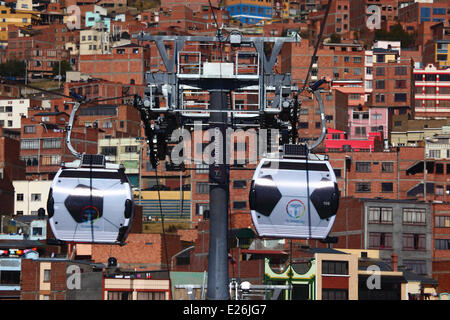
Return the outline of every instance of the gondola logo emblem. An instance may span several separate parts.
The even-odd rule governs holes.
[[[300,219],[304,214],[306,210],[306,206],[305,205],[302,201],[297,199],[292,199],[294,200],[289,201],[286,207],[286,211],[289,217],[293,218],[294,219]]]
[[[93,221],[94,224],[98,219],[100,217],[99,210],[94,206],[89,205],[89,206],[84,207],[81,211],[82,215],[82,219],[84,223],[85,222]]]

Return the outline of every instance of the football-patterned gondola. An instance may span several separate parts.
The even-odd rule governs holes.
[[[319,87],[326,80],[319,80],[310,89],[314,94],[319,104],[322,124],[322,131],[320,137],[310,145],[304,144],[284,145],[284,156],[280,158],[265,158],[261,160],[254,173],[249,196],[249,201],[253,223],[259,236],[264,237],[315,239],[326,239],[331,230],[338,208],[340,194],[335,174],[326,157],[313,156],[309,153],[322,142],[326,134],[326,122],[323,102],[320,95]]]
[[[58,240],[70,242],[85,243],[123,243],[129,232],[134,214],[133,195],[130,183],[122,166],[105,163],[103,155],[88,155],[84,154],[82,159],[63,165],[57,173],[51,185],[47,206],[49,221],[53,233]]]
[[[67,148],[79,159],[69,163],[63,163],[52,181],[47,203],[47,210],[49,218],[49,224],[56,239],[61,241],[81,243],[101,243],[120,244],[124,243],[131,228],[134,212],[133,194],[131,185],[126,175],[123,165],[107,163],[104,155],[80,154],[71,146],[70,137],[76,111],[80,105],[77,101],[72,111],[67,132]]]
[[[252,219],[258,234],[263,237],[307,238],[316,239],[323,239],[327,237],[334,223],[339,201],[339,192],[335,175],[328,161],[318,161],[295,159],[267,159],[262,159],[255,171],[252,182],[250,193],[250,204]]]

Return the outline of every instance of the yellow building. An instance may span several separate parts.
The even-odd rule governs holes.
[[[436,49],[435,47],[435,61],[438,67],[439,68],[443,68],[450,67],[450,40],[439,40],[435,42]]]
[[[12,9],[3,5],[0,5],[0,41],[4,42],[8,41],[8,25],[14,25],[20,27],[24,27],[30,25],[32,25],[35,21],[40,19],[39,16],[39,12],[26,10],[10,10]]]

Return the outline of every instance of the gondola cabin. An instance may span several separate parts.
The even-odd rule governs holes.
[[[103,155],[88,155],[84,154],[81,159],[64,165],[58,171],[51,185],[47,205],[50,226],[56,239],[67,242],[86,243],[123,243],[129,232],[134,214],[134,209],[132,188],[122,165],[106,163]]]
[[[257,233],[262,237],[274,237],[312,239],[325,239],[333,226],[339,203],[339,192],[336,177],[329,161],[298,159],[271,159],[267,158],[261,160],[254,173],[249,198],[252,219]]]

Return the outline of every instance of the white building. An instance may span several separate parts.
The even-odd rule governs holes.
[[[5,127],[3,128],[20,129],[21,127],[21,117],[27,117],[28,113],[28,108],[30,108],[30,99],[4,99],[0,101],[0,126]]]
[[[15,199],[14,206],[15,214],[32,215],[37,215],[40,208],[46,209],[47,205],[47,201],[50,188],[52,181],[37,181],[17,180],[12,182],[15,190]]]

